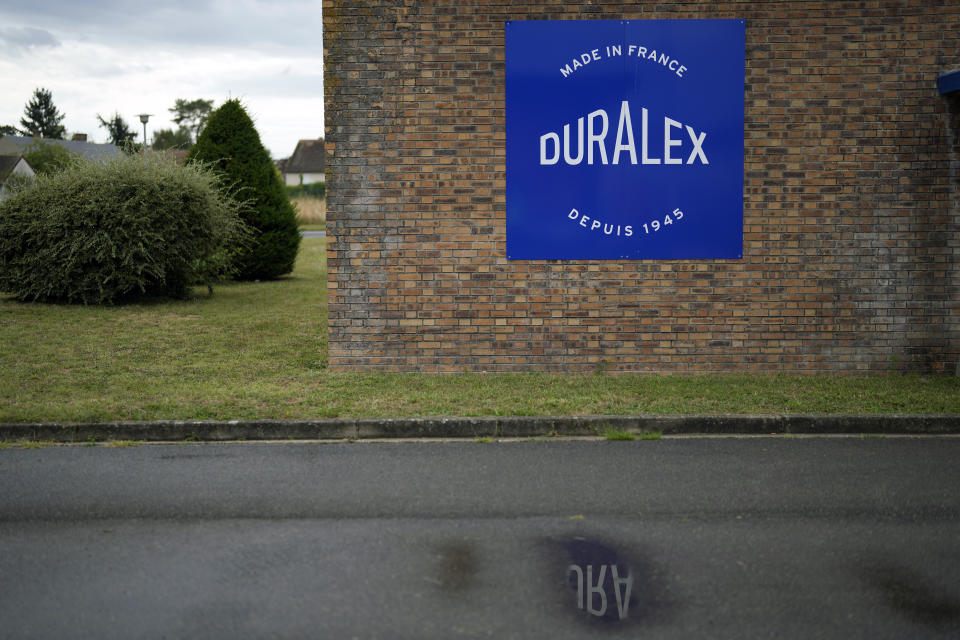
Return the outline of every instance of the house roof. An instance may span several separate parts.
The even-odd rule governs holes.
[[[20,158],[20,156],[8,155],[0,155],[0,183],[3,183],[13,170]]]
[[[121,153],[121,149],[111,144],[102,144],[80,141],[43,138],[39,141],[49,144],[53,143],[65,148],[70,151],[81,155],[91,160],[102,159],[117,156]],[[20,155],[24,149],[38,140],[32,137],[12,136],[0,136],[0,154],[9,155]]]
[[[325,169],[325,153],[324,140],[322,138],[313,140],[300,140],[297,145],[294,152],[287,162],[283,172],[296,174],[303,173],[323,173]]]
[[[0,155],[0,184],[4,183],[17,166],[21,161],[25,163],[28,168],[30,164],[20,155]]]

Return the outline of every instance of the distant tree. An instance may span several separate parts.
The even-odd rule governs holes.
[[[71,152],[64,147],[57,143],[40,140],[36,140],[23,150],[23,156],[38,175],[50,175],[58,172],[81,160],[81,156]]]
[[[100,127],[107,129],[109,137],[109,142],[119,147],[124,148],[132,146],[134,141],[138,134],[132,131],[129,126],[116,111],[114,115],[110,120],[106,120],[97,113],[97,118],[100,123]]]
[[[208,122],[188,155],[188,160],[209,164],[223,172],[226,183],[235,185],[239,189],[238,197],[249,204],[240,214],[252,231],[249,243],[238,249],[234,259],[238,278],[243,280],[272,279],[292,271],[300,240],[300,235],[294,210],[267,150],[263,146],[252,120],[238,100],[233,99],[226,102],[211,114]]]
[[[180,126],[177,130],[169,129],[159,129],[154,131],[151,145],[154,150],[177,149],[188,149],[192,144],[192,140],[190,132],[187,128]]]
[[[196,140],[208,120],[213,109],[214,100],[197,99],[189,101],[184,99],[177,99],[173,108],[167,109],[175,115],[172,119],[176,124],[185,129],[193,136],[192,140]]]
[[[2,125],[0,128],[0,136],[7,135],[11,135],[13,136],[18,135],[19,131],[15,127],[8,125]]]
[[[33,96],[26,104],[24,110],[24,117],[20,119],[21,131],[24,135],[31,135],[36,131],[42,138],[64,139],[65,129],[61,123],[65,117],[54,105],[51,91],[38,87],[34,92]]]

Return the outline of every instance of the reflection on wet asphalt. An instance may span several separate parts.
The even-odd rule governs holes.
[[[880,593],[887,606],[913,622],[934,628],[960,625],[960,599],[956,595],[943,592],[918,572],[888,561],[870,567],[863,571],[863,576],[866,582]]]
[[[469,590],[474,584],[479,561],[475,554],[473,546],[467,541],[456,541],[438,545],[435,550],[438,560],[436,568],[437,584],[442,593],[448,595],[455,595]]]
[[[676,605],[665,580],[664,568],[653,563],[642,553],[622,543],[595,537],[581,532],[577,534],[548,540],[548,544],[561,552],[557,559],[558,564],[565,564],[566,582],[565,602],[577,610],[579,622],[594,625],[619,627],[640,624],[657,624],[667,621]]]
[[[630,566],[613,548],[602,543],[590,541],[583,537],[577,536],[560,542],[567,553],[570,562],[567,568],[570,588],[576,593],[576,603],[577,609],[606,622],[619,622],[625,620],[628,616],[631,604],[636,605],[633,593],[634,576]]]

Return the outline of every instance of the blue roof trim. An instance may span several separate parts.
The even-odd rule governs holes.
[[[940,93],[944,95],[955,92],[960,91],[960,70],[955,70],[940,75],[938,79],[938,86]]]

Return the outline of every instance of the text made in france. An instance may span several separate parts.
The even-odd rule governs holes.
[[[671,71],[682,79],[687,67],[665,52],[639,45],[628,45],[626,56],[634,57],[663,66]],[[598,48],[582,53],[560,68],[560,73],[564,78],[568,77],[577,70],[589,64],[608,58],[619,57],[623,55],[624,49],[622,45],[605,46],[603,50]]]

